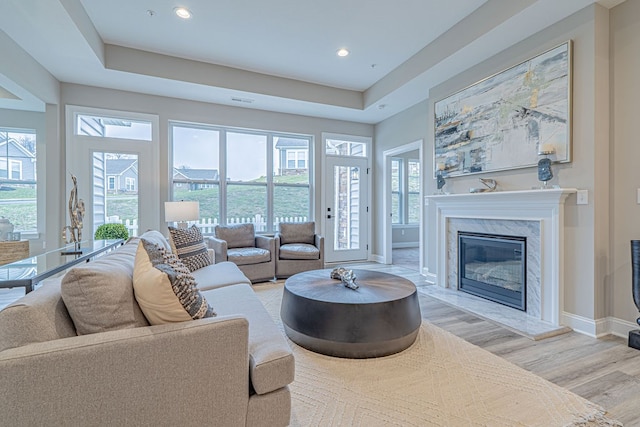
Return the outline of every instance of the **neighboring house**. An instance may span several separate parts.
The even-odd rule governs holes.
[[[0,142],[0,183],[8,183],[35,184],[36,178],[36,156],[14,139],[9,139]]]
[[[210,188],[219,182],[219,174],[217,169],[202,169],[180,168],[174,168],[173,177],[174,183],[177,188],[188,188],[189,191],[202,190],[200,189]]]
[[[285,138],[280,137],[275,146],[279,153],[279,163],[280,167],[278,171],[278,175],[291,175],[306,172],[308,168],[308,141],[303,139]]]
[[[138,189],[138,163],[137,159],[106,159],[107,192],[112,194],[115,193],[137,193]]]

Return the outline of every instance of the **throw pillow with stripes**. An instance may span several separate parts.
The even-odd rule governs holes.
[[[199,228],[195,224],[191,228],[185,229],[181,229],[169,226],[170,236],[177,256],[188,269],[192,272],[206,266],[211,265],[211,260],[208,253],[207,247],[204,242],[203,236]]]

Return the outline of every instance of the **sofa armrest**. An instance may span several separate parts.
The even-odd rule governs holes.
[[[320,257],[319,259],[324,262],[324,237],[320,235],[316,234],[314,240],[314,244],[318,249],[320,253]],[[323,267],[321,268],[324,268],[324,264]]]
[[[279,233],[276,233],[274,236],[275,257],[276,260],[280,259],[279,253],[280,253],[281,240],[280,237]]]
[[[228,261],[227,246],[227,242],[212,236],[207,236],[208,246],[209,248],[214,250],[214,262],[217,263],[225,261]]]
[[[268,250],[274,257],[275,255],[275,239],[274,237],[259,235],[255,237],[255,245],[256,247]]]
[[[221,316],[216,318],[92,334],[32,344],[0,352],[0,411],[3,415],[2,422],[8,425],[97,425],[107,420],[114,425],[184,425],[185,420],[197,425],[245,425],[249,391],[248,320],[239,316]]]

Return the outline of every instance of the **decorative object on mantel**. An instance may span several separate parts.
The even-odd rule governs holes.
[[[434,103],[434,165],[444,164],[445,177],[529,167],[534,167],[538,161],[537,153],[540,144],[553,144],[556,151],[555,162],[570,162],[571,125],[570,121],[571,61],[571,40],[539,55],[469,86]]]
[[[13,233],[14,227],[14,226],[10,221],[10,220],[4,217],[0,217],[0,241],[12,240],[8,236]]]
[[[548,156],[556,153],[554,146],[550,144],[543,144],[540,148],[537,155],[545,156],[538,161],[538,180],[544,183],[542,187],[544,189],[548,188],[547,185],[548,181],[553,178],[553,174],[551,168],[551,161]]]
[[[477,193],[490,192],[495,191],[497,187],[497,183],[494,179],[484,178],[479,178],[480,182],[486,187],[478,187],[470,188],[469,192],[472,193]]]
[[[446,183],[445,179],[443,175],[443,171],[439,170],[437,173],[436,181],[437,183],[438,194],[445,194],[443,187],[444,187]]]
[[[640,240],[631,240],[631,250],[632,272],[632,291],[634,302],[640,312]],[[629,337],[628,346],[640,350],[640,330],[633,330],[629,332]],[[636,321],[640,326],[640,317]]]
[[[356,278],[355,273],[351,270],[340,267],[332,270],[330,277],[333,279],[337,279],[341,280],[345,287],[354,290],[358,289],[360,287],[356,283]]]
[[[71,173],[71,178],[73,182],[73,186],[71,190],[68,204],[69,214],[71,225],[64,226],[62,230],[62,237],[65,244],[74,243],[74,249],[61,253],[64,255],[82,254],[81,247],[82,237],[83,219],[85,212],[84,200],[78,198],[77,183],[77,178]]]

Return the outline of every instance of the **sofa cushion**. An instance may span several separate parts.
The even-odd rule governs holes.
[[[134,296],[132,283],[134,260],[139,238],[132,238],[124,245],[111,252],[88,263],[81,264],[69,270],[64,276],[61,283],[61,295],[75,326],[78,335],[81,335],[149,325]]]
[[[316,260],[320,258],[320,251],[314,245],[303,243],[291,243],[280,246],[279,259],[300,260]]]
[[[203,236],[200,229],[194,225],[190,228],[186,229],[181,229],[169,226],[170,237],[172,245],[175,249],[175,253],[185,266],[192,272],[206,266],[211,265],[211,259],[208,252],[208,249],[204,242]]]
[[[281,244],[296,243],[304,243],[313,245],[315,237],[315,223],[311,221],[312,222],[291,223],[283,222],[279,223],[279,233]]]
[[[295,370],[294,356],[285,338],[249,285],[241,284],[233,286],[228,286],[202,292],[209,300],[224,301],[218,309],[219,315],[241,315],[247,318],[249,325],[249,351],[251,384],[256,393],[263,394],[282,388],[293,381]]]
[[[136,254],[133,276],[133,285],[135,296],[147,320],[153,325],[211,317],[216,315],[204,296],[198,291],[195,280],[186,266],[178,259],[176,255],[144,239],[140,239]]]
[[[210,265],[202,268],[191,273],[195,280],[196,280],[198,289],[205,290],[231,285],[243,283],[247,284],[251,284],[251,282],[235,264],[229,261],[225,261],[217,264]]]
[[[163,234],[156,230],[148,230],[139,237],[142,238],[157,245],[163,248],[168,252],[173,252],[173,249],[169,241]]]
[[[255,233],[253,224],[232,224],[234,225],[222,226],[216,226],[214,232],[216,238],[227,241],[227,248],[251,247],[255,247]]]
[[[29,344],[76,336],[76,330],[63,301],[60,294],[60,278],[44,280],[38,288],[14,302],[0,311],[0,352],[7,349],[20,347]]]
[[[256,264],[265,262],[269,262],[271,259],[270,252],[266,249],[251,247],[245,247],[241,248],[237,248],[229,249],[227,253],[228,257],[228,261],[235,263],[237,265],[241,265]]]

